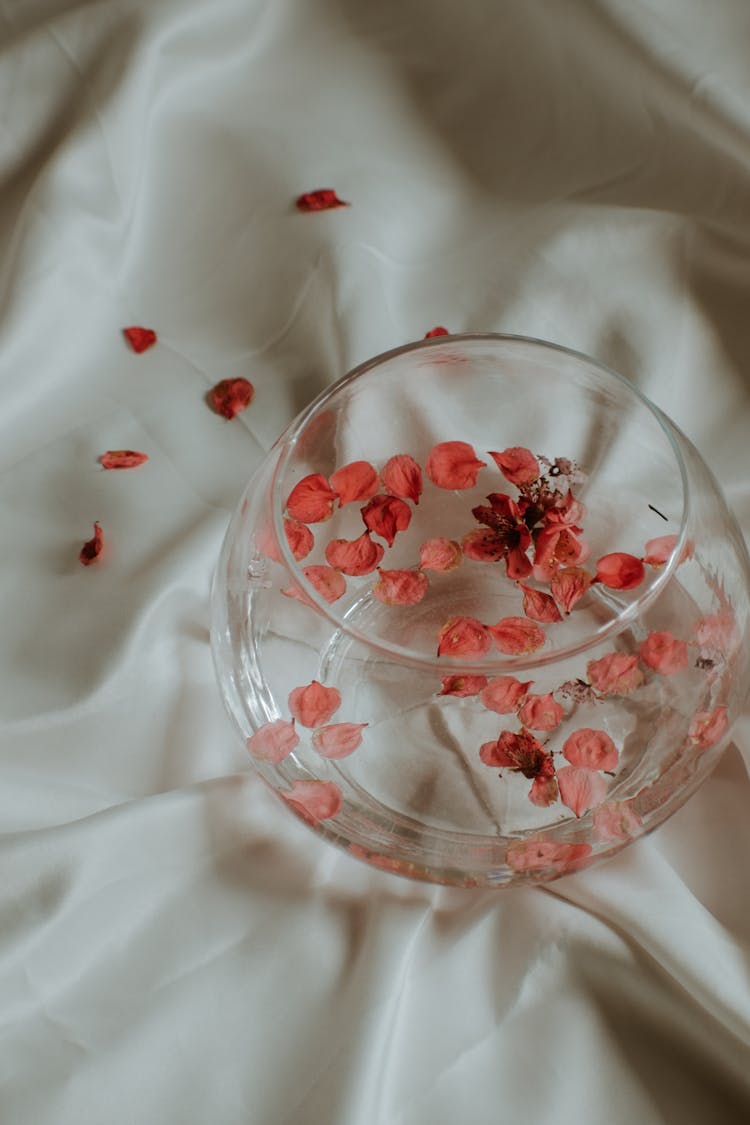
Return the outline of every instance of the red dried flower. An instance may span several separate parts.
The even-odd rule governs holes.
[[[321,474],[309,474],[298,482],[291,491],[287,503],[287,509],[291,517],[303,523],[311,523],[322,522],[330,518],[333,512],[337,493],[332,490],[326,478]]]
[[[495,743],[486,743],[480,751],[480,758],[486,765],[520,771],[527,779],[554,776],[554,767],[551,755],[547,753],[541,743],[527,731],[515,732],[503,730]]]
[[[369,500],[378,490],[378,476],[376,470],[369,462],[360,460],[350,463],[335,471],[330,478],[330,487],[338,495],[339,501],[342,506],[350,502]]]
[[[378,568],[379,580],[374,586],[372,592],[374,597],[383,604],[392,606],[397,605],[412,606],[418,604],[424,597],[430,584],[426,575],[420,571],[408,570],[383,570]]]
[[[302,193],[295,201],[296,208],[302,212],[314,212],[350,206],[348,202],[341,200],[337,195],[335,190],[330,188],[324,188]]]
[[[327,545],[325,551],[326,560],[333,567],[350,576],[360,576],[373,572],[383,557],[385,548],[371,540],[370,533],[366,531],[357,540],[333,539]]]
[[[137,467],[148,461],[148,455],[144,453],[130,450],[109,450],[98,459],[105,470],[114,470],[129,469]]]
[[[254,391],[253,385],[246,378],[239,377],[220,380],[208,393],[208,401],[215,412],[229,420],[233,419],[237,414],[247,409],[253,399]]]
[[[138,326],[123,328],[123,334],[126,340],[134,352],[141,354],[153,346],[157,341],[157,334],[151,329]]]
[[[83,566],[88,566],[97,560],[101,553],[104,545],[102,528],[98,522],[94,522],[94,534],[92,538],[84,543],[79,553],[79,560]]]
[[[487,464],[478,459],[472,445],[462,441],[449,441],[435,445],[428,456],[425,466],[428,477],[438,487],[449,490],[465,490],[475,486],[479,470]]]
[[[362,518],[368,530],[386,540],[389,547],[393,545],[396,534],[407,529],[411,520],[411,510],[408,504],[398,497],[383,494],[374,496],[362,509]]]
[[[440,630],[437,656],[465,656],[474,657],[486,654],[491,646],[491,637],[486,627],[479,621],[471,617],[460,616],[449,619]]]
[[[418,503],[422,490],[422,474],[419,464],[409,454],[399,454],[390,458],[386,463],[382,471],[381,476],[386,489],[390,493],[395,496]]]
[[[425,333],[424,339],[426,339],[449,335],[449,333],[447,329],[441,326],[437,326]]]
[[[517,580],[528,576],[532,568],[526,552],[531,543],[531,533],[524,519],[524,509],[507,494],[491,493],[487,498],[489,504],[475,507],[472,512],[475,518],[489,529],[489,535],[482,530],[469,533],[462,542],[463,550],[467,557],[489,561],[499,558],[505,558],[507,577]]]

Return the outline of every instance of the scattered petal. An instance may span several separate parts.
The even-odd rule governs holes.
[[[208,393],[208,400],[213,410],[218,414],[230,420],[249,406],[254,396],[254,387],[247,379],[240,377],[220,380]]]
[[[673,552],[678,540],[678,535],[666,535],[646,541],[645,548],[644,563],[653,567],[660,567],[667,563]]]
[[[349,206],[350,204],[340,199],[334,189],[324,188],[302,193],[295,201],[296,208],[302,212],[315,212]]]
[[[492,530],[485,528],[478,528],[467,533],[461,541],[461,547],[465,557],[474,561],[487,562],[494,562],[502,560],[507,554],[506,544]]]
[[[427,575],[417,570],[383,570],[378,568],[379,580],[374,586],[372,592],[374,597],[383,604],[392,606],[397,605],[412,606],[421,602],[427,591],[429,584]]]
[[[324,565],[311,565],[303,569],[303,574],[320,595],[330,604],[338,600],[346,591],[346,580],[339,571]]]
[[[445,327],[441,326],[437,326],[427,332],[426,331],[424,338],[427,339],[436,337],[449,335],[448,331]]]
[[[695,640],[700,647],[703,655],[722,658],[730,658],[739,646],[740,640],[739,634],[735,619],[731,612],[726,611],[705,616],[695,625],[694,634]]]
[[[308,824],[315,825],[320,821],[334,817],[340,812],[343,803],[340,787],[333,782],[297,780],[293,782],[288,793],[279,790],[279,794]]]
[[[463,490],[473,487],[476,483],[479,470],[487,464],[478,459],[472,445],[462,441],[449,441],[435,445],[428,456],[425,468],[430,480],[438,487],[450,490]]]
[[[295,519],[284,518],[284,530],[290,550],[297,561],[304,559],[312,550],[314,546],[314,537],[307,525]]]
[[[98,559],[101,554],[104,545],[102,529],[98,521],[94,523],[94,533],[93,537],[84,543],[79,553],[79,560],[83,566],[89,566]]]
[[[458,657],[463,656],[475,657],[486,654],[491,646],[491,637],[486,627],[481,622],[471,617],[462,616],[449,619],[440,630],[437,655]]]
[[[157,341],[157,334],[151,329],[138,326],[123,328],[123,334],[128,343],[133,351],[140,354],[154,346]]]
[[[433,538],[424,542],[420,548],[420,564],[422,569],[438,572],[447,572],[453,570],[461,563],[463,555],[461,547],[456,541],[445,538]]]
[[[629,695],[643,683],[643,674],[638,663],[638,656],[634,654],[611,653],[587,664],[587,675],[594,689],[601,695]]]
[[[328,563],[345,574],[353,576],[361,576],[372,572],[383,558],[384,548],[371,540],[369,532],[364,532],[357,540],[334,539],[328,543],[325,550],[325,556]]]
[[[327,723],[339,707],[341,703],[341,696],[337,688],[327,688],[315,679],[309,684],[293,689],[288,698],[289,709],[294,718],[303,726],[311,728],[320,727]]]
[[[503,730],[495,743],[486,743],[480,750],[480,757],[484,764],[520,771],[528,780],[538,777],[550,777],[554,775],[554,766],[552,758],[537,739],[526,731],[516,732]]]
[[[337,493],[332,490],[327,479],[321,474],[310,474],[299,481],[292,490],[287,501],[287,509],[291,517],[303,523],[311,523],[322,522],[330,518],[333,512]]]
[[[528,795],[530,801],[534,804],[540,807],[548,807],[559,799],[559,790],[556,776],[540,776],[534,779]]]
[[[728,730],[727,708],[723,706],[718,706],[712,712],[699,711],[695,714],[689,726],[688,737],[699,749],[707,749],[717,744],[724,736]]]
[[[532,564],[525,552],[520,548],[511,548],[508,552],[506,558],[506,572],[509,579],[513,580],[517,580],[528,577],[532,572]]]
[[[592,846],[587,843],[571,844],[542,839],[535,840],[530,839],[517,841],[510,845],[506,854],[506,861],[509,867],[516,872],[548,870],[557,875],[574,871],[584,866],[592,851]]]
[[[352,753],[362,744],[362,731],[369,724],[338,723],[325,726],[315,730],[312,737],[312,744],[319,754],[328,759],[338,759],[346,757]]]
[[[649,634],[639,647],[640,660],[649,668],[663,675],[672,675],[687,667],[688,663],[688,651],[686,642],[677,639],[668,631],[656,631]]]
[[[589,769],[572,766],[561,767],[557,774],[560,797],[563,804],[570,808],[576,817],[581,817],[590,809],[602,802],[606,794],[608,782],[606,778],[600,773]]]
[[[99,458],[100,462],[104,469],[109,470],[129,469],[137,467],[148,461],[148,455],[144,453],[130,450],[109,450]]]
[[[391,547],[398,533],[407,529],[411,520],[411,510],[408,504],[398,497],[383,494],[374,496],[362,509],[362,517],[368,530],[386,540],[387,544]]]
[[[601,557],[596,563],[596,576],[599,582],[611,589],[626,590],[632,589],[641,584],[645,576],[643,561],[630,554],[622,552],[614,552]]]
[[[246,745],[251,754],[258,759],[275,763],[279,763],[283,760],[293,751],[300,741],[295,729],[294,721],[279,719],[263,724],[247,741]]]
[[[536,622],[549,623],[561,621],[562,617],[555,602],[554,598],[547,594],[527,586],[520,582],[520,589],[524,591],[523,608],[525,615]]]
[[[521,683],[514,677],[499,676],[491,679],[481,693],[480,700],[484,707],[496,713],[505,714],[514,713],[524,698],[532,682]]]
[[[462,698],[476,696],[488,685],[487,677],[480,675],[455,675],[441,677],[442,688],[438,695],[443,696],[454,696]]]
[[[567,567],[553,572],[550,581],[550,589],[553,597],[566,614],[570,612],[575,604],[583,597],[593,582],[593,576],[580,567]]]
[[[541,530],[537,536],[535,542],[533,574],[538,581],[550,581],[555,571],[564,568],[574,567],[578,564],[585,561],[589,553],[589,547],[585,542],[579,539],[577,533],[571,528],[566,526],[552,525]]]
[[[580,533],[581,528],[577,525],[581,524],[586,513],[585,505],[574,497],[573,493],[569,491],[563,497],[547,508],[544,513],[544,523],[546,527],[561,526],[568,527]]]
[[[544,645],[546,639],[545,634],[538,624],[521,617],[507,617],[492,625],[487,627],[498,650],[506,655],[521,655],[536,651]]]
[[[641,818],[628,801],[612,801],[605,802],[594,809],[592,816],[593,831],[596,838],[604,841],[627,840],[637,837],[643,830],[643,823]]]
[[[574,766],[594,770],[602,770],[611,771],[616,767],[619,759],[619,753],[613,741],[605,731],[588,728],[581,728],[572,733],[564,743],[562,752],[565,758]]]
[[[526,447],[511,447],[501,452],[489,452],[491,456],[507,480],[516,485],[528,484],[538,479],[540,475],[540,466],[535,456]]]
[[[337,495],[342,506],[348,503],[369,500],[378,490],[378,476],[374,467],[368,461],[355,461],[344,466],[334,472],[330,478],[330,487]]]
[[[410,500],[417,504],[422,491],[422,474],[419,464],[409,454],[399,454],[390,458],[386,463],[382,471],[381,476],[386,489],[389,493],[403,499]]]
[[[554,700],[552,693],[540,695],[528,694],[519,711],[519,718],[524,727],[534,730],[545,731],[550,731],[556,728],[562,720],[564,712],[560,704]]]

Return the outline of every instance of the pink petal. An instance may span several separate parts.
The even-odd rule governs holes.
[[[476,561],[487,562],[499,561],[506,556],[506,546],[497,534],[486,528],[479,528],[466,533],[461,542],[461,547],[466,558]]]
[[[655,567],[663,566],[669,559],[677,543],[678,539],[678,535],[665,535],[647,541],[645,545],[645,552],[643,561],[648,565]]]
[[[221,380],[208,391],[208,401],[214,412],[230,420],[243,411],[250,405],[254,396],[254,387],[247,379],[240,377]]]
[[[694,716],[689,727],[688,736],[693,743],[701,749],[706,749],[718,744],[726,733],[728,728],[727,707],[718,705],[712,712],[698,711]]]
[[[638,836],[643,831],[643,823],[641,818],[628,801],[610,801],[599,805],[593,810],[592,819],[594,836],[599,840],[609,841],[622,840],[628,840]]]
[[[316,212],[350,206],[348,202],[341,200],[334,189],[328,188],[323,188],[306,192],[297,197],[295,204],[298,211],[305,212]]]
[[[577,818],[584,815],[588,810],[601,803],[606,795],[607,787],[607,779],[600,773],[592,770],[570,766],[566,766],[558,770],[557,777],[560,795],[563,804],[570,808]]]
[[[387,544],[391,547],[398,533],[407,529],[411,520],[411,510],[408,504],[398,497],[387,495],[376,495],[362,509],[363,520],[368,530],[386,540]]]
[[[568,737],[563,746],[563,755],[572,765],[592,770],[613,770],[617,765],[619,758],[619,753],[613,741],[605,731],[588,728],[579,728]]]
[[[314,731],[312,738],[312,743],[315,749],[324,757],[330,759],[338,759],[346,757],[352,753],[362,744],[362,731],[369,724],[339,723],[322,727]]]
[[[294,721],[278,720],[265,723],[252,736],[247,739],[247,748],[253,756],[261,760],[278,763],[285,759],[295,748],[299,743],[300,739],[295,730]]]
[[[456,675],[441,677],[442,689],[438,694],[442,696],[470,697],[478,695],[486,687],[488,682],[487,677],[480,675]]]
[[[403,499],[410,500],[417,504],[422,491],[422,475],[420,467],[413,457],[407,454],[400,454],[392,457],[385,464],[381,476],[386,489],[391,494]]]
[[[532,572],[532,564],[525,551],[520,548],[511,548],[508,552],[506,559],[506,572],[509,579],[513,580],[517,580],[528,577]],[[558,618],[549,620],[560,620],[559,613]]]
[[[474,657],[486,654],[491,646],[491,637],[486,627],[479,621],[470,617],[461,616],[451,618],[443,625],[439,633],[437,655],[457,657],[464,656]]]
[[[594,661],[590,661],[587,666],[588,679],[597,692],[602,695],[629,695],[643,683],[643,675],[639,667],[637,655],[630,655],[622,653],[612,653]]]
[[[729,658],[738,648],[740,641],[739,634],[734,616],[731,612],[722,612],[715,614],[707,615],[700,620],[695,627],[694,632],[695,639],[703,652],[715,657]]]
[[[141,354],[153,346],[157,341],[157,336],[155,331],[151,329],[138,326],[123,328],[123,335],[134,352]]]
[[[97,520],[94,524],[94,533],[93,537],[85,542],[81,548],[79,554],[79,560],[82,565],[88,566],[95,562],[100,556],[104,547],[103,532],[101,527]]]
[[[373,466],[367,461],[355,461],[335,471],[330,478],[330,487],[338,495],[339,501],[342,506],[348,503],[369,500],[378,490],[378,478],[377,473]]]
[[[292,490],[287,502],[287,509],[290,516],[303,523],[313,523],[325,521],[331,517],[337,495],[331,488],[326,478],[321,474],[310,474],[298,482]]]
[[[550,589],[553,597],[562,608],[565,613],[569,613],[573,607],[587,592],[593,581],[593,576],[580,567],[567,567],[553,572],[550,581]]]
[[[645,569],[642,560],[624,552],[615,552],[601,557],[596,563],[596,576],[599,582],[611,589],[628,590],[636,587],[642,582],[645,576]]]
[[[536,622],[549,623],[561,621],[562,617],[555,602],[554,598],[547,594],[527,586],[522,583],[518,584],[524,593],[523,608],[525,615]]]
[[[556,874],[561,874],[579,869],[585,862],[592,852],[592,847],[589,843],[571,844],[542,839],[535,840],[530,839],[517,841],[510,845],[506,854],[506,862],[515,872],[550,870]]]
[[[552,693],[540,695],[528,695],[519,711],[519,719],[526,728],[542,731],[550,731],[559,726],[564,714],[563,709],[554,699]]]
[[[454,569],[461,563],[463,555],[460,545],[456,541],[445,538],[433,538],[424,542],[420,548],[420,564],[422,569],[438,572],[446,572]]]
[[[504,654],[513,655],[520,655],[536,651],[544,645],[546,638],[544,632],[539,625],[520,617],[506,617],[488,628],[497,649]]]
[[[510,764],[505,756],[499,749],[497,740],[492,740],[481,744],[479,752],[480,760],[486,765],[492,767],[503,767]]]
[[[540,467],[536,458],[526,447],[511,447],[501,452],[490,452],[490,456],[494,459],[498,467],[505,477],[512,483],[519,486],[530,483],[538,479],[540,475]]]
[[[536,535],[534,557],[534,577],[539,581],[549,581],[556,570],[574,566],[588,557],[589,548],[569,527],[553,525],[545,528]]]
[[[109,450],[98,459],[105,470],[114,470],[129,469],[138,467],[148,461],[148,455],[144,453],[130,450]]]
[[[295,560],[299,561],[306,557],[312,550],[314,546],[314,537],[307,525],[291,518],[284,518],[284,528],[287,541]]]
[[[551,755],[545,752],[544,747],[532,734],[524,730],[518,732],[502,730],[495,745],[492,764],[520,771],[526,778],[549,777],[554,776],[554,765]]]
[[[424,338],[426,339],[449,335],[448,330],[442,326],[437,326],[427,332],[426,331]]]
[[[656,631],[649,634],[639,647],[640,660],[649,668],[663,675],[673,675],[688,666],[688,651],[686,642],[676,639],[669,631]]]
[[[383,570],[378,568],[379,580],[374,586],[372,592],[374,597],[383,604],[392,606],[397,605],[412,606],[417,604],[425,597],[429,584],[428,576],[420,571],[406,570]]]
[[[515,712],[525,695],[532,682],[522,683],[513,677],[500,676],[490,680],[480,695],[482,705],[495,713],[508,714]]]
[[[559,799],[559,792],[557,780],[555,776],[547,777],[541,776],[534,779],[528,795],[531,802],[540,807],[548,807]]]
[[[320,727],[327,723],[339,707],[341,703],[341,695],[337,689],[326,687],[314,679],[310,684],[293,689],[289,695],[288,703],[291,714],[301,725],[310,728]]]
[[[311,565],[303,569],[303,574],[320,595],[330,604],[338,600],[346,591],[346,581],[342,574],[328,566],[318,565]]]
[[[464,490],[475,486],[479,470],[487,464],[478,459],[472,445],[462,441],[450,441],[435,445],[428,456],[425,468],[430,480],[438,487],[451,490]]]
[[[318,821],[334,817],[340,812],[343,802],[340,787],[332,782],[298,780],[293,782],[288,793],[279,790],[279,795],[309,824],[315,825]]]
[[[384,554],[384,548],[371,540],[369,532],[365,532],[357,539],[352,541],[341,539],[333,539],[326,545],[325,554],[327,562],[333,567],[348,575],[359,576],[371,573],[382,559]]]

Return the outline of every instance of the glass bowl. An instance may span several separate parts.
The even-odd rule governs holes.
[[[711,473],[687,438],[625,379],[583,355],[537,340],[508,335],[437,337],[378,356],[328,388],[282,435],[248,485],[228,529],[214,582],[211,636],[220,689],[255,769],[294,812],[317,832],[366,862],[410,877],[460,886],[497,887],[547,881],[613,854],[663,821],[687,799],[718,761],[744,699],[748,678],[749,565],[742,538]]]

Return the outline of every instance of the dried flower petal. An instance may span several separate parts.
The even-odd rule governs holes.
[[[729,658],[738,648],[740,641],[739,632],[733,614],[727,610],[719,613],[704,616],[696,625],[694,631],[695,640],[700,647],[702,654],[720,658]]]
[[[480,699],[483,706],[494,712],[502,714],[509,714],[515,711],[525,696],[531,682],[522,683],[513,677],[500,676],[491,679],[481,693]]]
[[[330,478],[330,487],[338,496],[340,505],[368,500],[378,491],[378,476],[376,470],[369,462],[360,460],[350,463],[335,471]]]
[[[574,766],[595,770],[613,770],[617,765],[619,758],[619,753],[613,741],[605,731],[588,728],[580,728],[571,734],[564,743],[562,752],[565,758]]]
[[[452,490],[463,490],[473,487],[476,483],[479,470],[487,464],[478,459],[472,445],[462,441],[449,441],[435,445],[428,456],[425,467],[427,474],[432,482],[440,488]]]
[[[628,801],[612,801],[601,804],[595,808],[592,815],[593,832],[597,839],[606,841],[627,840],[637,837],[643,831],[643,823],[641,818]]]
[[[333,782],[297,780],[293,782],[288,793],[279,790],[279,794],[302,819],[314,826],[321,820],[333,818],[340,812],[343,803],[341,789]]]
[[[295,201],[296,208],[302,212],[314,212],[350,206],[348,202],[341,200],[334,189],[324,188],[302,193]]]
[[[460,545],[456,541],[445,538],[433,538],[424,542],[420,548],[420,564],[422,569],[438,572],[447,572],[453,570],[461,563],[463,555]]]
[[[141,354],[153,346],[157,341],[157,334],[151,329],[138,326],[123,328],[123,335],[134,352]]]
[[[148,455],[144,453],[130,450],[109,450],[99,458],[100,462],[104,469],[109,470],[131,469],[139,466],[148,461]]]
[[[606,794],[608,785],[607,780],[602,774],[592,770],[573,766],[566,766],[557,771],[557,777],[561,801],[573,812],[576,817],[581,817],[590,809],[602,802]]]
[[[646,575],[643,561],[630,554],[622,552],[614,552],[601,557],[596,563],[596,576],[599,582],[611,589],[626,590],[633,589],[641,583]]]
[[[346,580],[340,572],[324,565],[311,565],[303,569],[303,574],[320,595],[330,604],[338,600],[346,591]]]
[[[425,597],[429,584],[428,576],[420,571],[408,570],[383,570],[378,568],[379,580],[374,586],[372,592],[374,597],[383,604],[392,606],[397,605],[412,606],[417,604]]]
[[[551,755],[547,753],[541,743],[532,735],[526,731],[515,732],[503,730],[495,743],[486,743],[480,750],[480,759],[487,765],[520,771],[527,779],[554,776],[554,767]]]
[[[425,333],[424,339],[427,339],[436,337],[450,335],[447,329],[441,326],[437,326]]]
[[[284,529],[288,544],[295,560],[299,561],[305,558],[312,550],[314,546],[314,537],[307,525],[295,519],[284,518]]]
[[[214,411],[218,414],[230,420],[249,406],[254,396],[254,387],[248,380],[242,377],[220,380],[208,393],[208,401]]]
[[[663,675],[673,675],[688,666],[688,651],[686,642],[677,639],[668,631],[656,631],[649,634],[639,647],[640,659],[646,666]]]
[[[275,763],[279,763],[287,757],[299,743],[300,739],[295,730],[294,720],[290,721],[279,719],[264,724],[248,739],[246,745],[251,754],[258,759]]]
[[[486,687],[488,682],[487,677],[480,675],[454,675],[441,677],[442,688],[438,695],[443,696],[453,696],[462,698],[476,696]]]
[[[333,539],[326,545],[325,556],[328,563],[345,574],[353,576],[361,576],[372,572],[383,558],[384,548],[371,540],[369,532],[365,532],[357,539],[352,541],[341,539]]]
[[[525,615],[536,622],[549,623],[561,621],[562,617],[555,602],[554,598],[547,594],[529,587],[519,582],[520,588],[524,591],[523,608]]]
[[[79,560],[83,566],[88,566],[98,559],[103,549],[103,533],[99,522],[94,522],[94,534],[92,538],[84,543],[79,553]]]
[[[539,532],[535,541],[533,574],[538,581],[550,581],[555,571],[564,568],[574,567],[579,563],[584,562],[590,553],[589,547],[572,528],[553,524]]]
[[[534,804],[540,807],[548,807],[559,799],[559,790],[556,776],[540,776],[534,779],[528,795],[530,801]]]
[[[636,654],[611,653],[587,664],[587,675],[593,686],[600,695],[629,695],[643,683],[643,674],[638,664],[638,658]]]
[[[393,545],[396,534],[407,529],[411,520],[411,510],[408,504],[398,497],[380,494],[375,496],[362,509],[363,520],[368,530],[386,540],[389,547]]]
[[[290,694],[288,700],[289,709],[294,718],[303,726],[311,728],[320,727],[327,723],[339,707],[341,703],[341,696],[337,688],[327,688],[315,679],[309,684],[293,689]]]
[[[559,726],[564,714],[563,709],[554,699],[552,693],[540,695],[528,694],[519,711],[519,719],[525,728],[542,731],[550,731]]]
[[[346,757],[352,753],[362,744],[362,731],[369,724],[338,723],[325,726],[315,730],[312,737],[312,744],[319,754],[328,759],[338,759]]]
[[[511,447],[501,452],[489,452],[491,456],[507,480],[516,485],[528,484],[538,479],[540,475],[540,466],[535,456],[526,447]]]
[[[310,474],[299,481],[292,490],[287,501],[287,509],[291,517],[305,523],[311,523],[322,522],[330,518],[333,512],[337,493],[332,490],[326,478],[321,474]]]
[[[663,566],[670,559],[678,540],[678,535],[665,535],[647,541],[645,545],[645,553],[643,561],[648,565],[655,567]]]
[[[474,657],[486,654],[491,646],[491,637],[486,627],[479,621],[471,617],[461,616],[449,619],[440,629],[437,655],[457,657],[464,656]]]
[[[419,464],[409,454],[399,454],[390,458],[383,468],[381,475],[384,485],[388,492],[400,498],[410,500],[417,504],[422,491],[422,474]]]
[[[546,638],[544,632],[538,624],[521,617],[507,617],[492,625],[487,627],[498,650],[506,655],[521,655],[536,651],[544,645]]]
[[[517,872],[532,871],[548,871],[559,875],[577,870],[584,865],[593,850],[589,843],[571,844],[542,839],[536,840],[528,839],[516,841],[509,846],[506,855],[506,862],[511,869]]]
[[[553,572],[550,581],[550,589],[553,597],[566,614],[570,612],[575,604],[583,597],[593,582],[593,576],[580,567],[567,567]]]
[[[478,528],[469,532],[462,538],[461,545],[464,556],[472,561],[489,562],[499,561],[506,557],[507,549],[506,544],[494,532],[487,528]]]
[[[701,749],[707,749],[717,744],[724,736],[728,730],[727,708],[723,706],[718,706],[712,712],[698,711],[694,716],[689,727],[688,736],[693,743]]]

